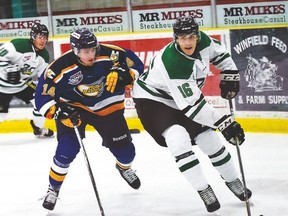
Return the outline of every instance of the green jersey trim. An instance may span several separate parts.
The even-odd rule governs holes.
[[[218,61],[211,61],[212,64],[216,66],[218,65],[226,59],[230,57],[230,55],[231,54],[227,53],[222,56],[221,57]],[[217,59],[219,57],[218,55]]]
[[[154,89],[158,91],[158,93],[154,91],[153,91],[147,87],[146,83],[138,79],[137,82],[139,85],[140,86],[146,91],[150,94],[156,97],[158,97],[166,99],[172,100],[173,98],[165,92],[164,91],[160,91],[156,89]]]
[[[189,79],[191,76],[194,64],[194,61],[191,61],[191,59],[186,57],[177,50],[175,42],[171,42],[165,49],[162,55],[162,61],[170,79]]]
[[[200,111],[206,103],[207,103],[205,99],[203,99],[200,103],[197,108],[189,117],[190,119],[194,119],[194,118]]]
[[[32,47],[33,46],[30,39],[24,38],[19,38],[11,40],[11,42],[14,46],[17,52],[22,53],[31,52],[35,52]],[[46,63],[49,63],[49,54],[45,47],[43,50],[40,50],[36,52],[36,54],[42,57]]]

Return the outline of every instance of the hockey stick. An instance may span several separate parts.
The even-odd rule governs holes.
[[[86,164],[89,174],[93,187],[96,197],[101,214],[101,216],[105,216],[104,210],[102,206],[99,194],[97,189],[96,184],[92,171],[88,158],[83,141],[82,140],[77,126],[77,122],[74,121],[76,120],[71,119],[71,120],[73,124],[74,130],[77,137],[79,143],[82,149],[83,154],[85,159]]]
[[[32,82],[24,81],[25,84],[31,88],[36,91],[36,85],[31,81]]]
[[[237,137],[235,137],[236,142],[236,146],[238,159],[240,170],[242,177],[243,184],[244,188],[245,198],[245,202],[248,216],[251,216],[250,202],[249,201],[247,189],[246,184],[245,178],[243,165],[242,160],[239,144],[239,141]],[[232,104],[232,99],[229,99],[229,104],[230,112],[233,117],[235,117],[234,113],[233,102]]]
[[[25,80],[21,79],[23,80],[19,80],[19,82],[23,83],[34,90],[35,92],[36,90],[36,83],[35,85],[31,79]]]

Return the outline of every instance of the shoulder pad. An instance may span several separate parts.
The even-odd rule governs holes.
[[[122,48],[118,46],[111,44],[103,44],[101,43],[102,46],[105,47],[112,49],[121,51],[125,52],[126,51]]]
[[[67,52],[58,58],[49,65],[45,71],[44,77],[45,79],[47,78],[53,80],[61,73],[61,71],[65,70],[65,68],[68,68],[77,63],[76,62],[75,54],[70,50],[71,51]]]
[[[22,53],[29,52],[33,52],[32,45],[30,40],[25,38],[19,38],[11,40],[11,42],[14,46],[17,51],[18,52]]]
[[[100,56],[106,56],[113,62],[124,62],[126,58],[125,51],[124,49],[118,46],[109,44],[101,44],[100,51]]]
[[[50,57],[49,58],[49,53],[45,47],[44,49],[37,52],[38,55],[42,57],[45,61],[47,63],[49,63]]]

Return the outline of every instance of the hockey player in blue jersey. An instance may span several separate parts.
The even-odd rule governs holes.
[[[132,52],[127,55],[126,51],[118,46],[107,44],[99,44],[95,35],[87,28],[80,28],[71,33],[70,38],[71,50],[67,52],[50,64],[39,81],[36,91],[36,105],[42,115],[49,119],[56,119],[58,145],[53,160],[49,176],[49,183],[48,191],[44,199],[43,207],[49,210],[53,210],[57,200],[60,188],[68,171],[69,166],[80,150],[80,146],[72,124],[71,119],[78,124],[78,129],[83,139],[85,136],[85,126],[88,124],[94,127],[103,139],[103,145],[109,149],[116,159],[116,167],[124,179],[132,188],[137,189],[140,187],[140,181],[134,170],[131,169],[131,165],[135,156],[135,149],[124,115],[124,98],[125,86],[132,84],[135,78],[143,72],[144,66],[140,59]]]

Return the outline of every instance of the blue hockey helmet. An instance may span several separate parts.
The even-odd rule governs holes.
[[[173,24],[173,31],[174,39],[177,39],[179,36],[184,35],[196,35],[198,38],[198,42],[200,39],[199,25],[198,24],[192,16],[181,16],[180,18],[179,16]]]
[[[99,44],[96,37],[88,28],[84,27],[85,28],[80,28],[74,31],[70,34],[70,44],[72,49],[76,55],[78,54],[80,49],[87,48],[91,48],[95,47],[98,51],[99,47]]]

